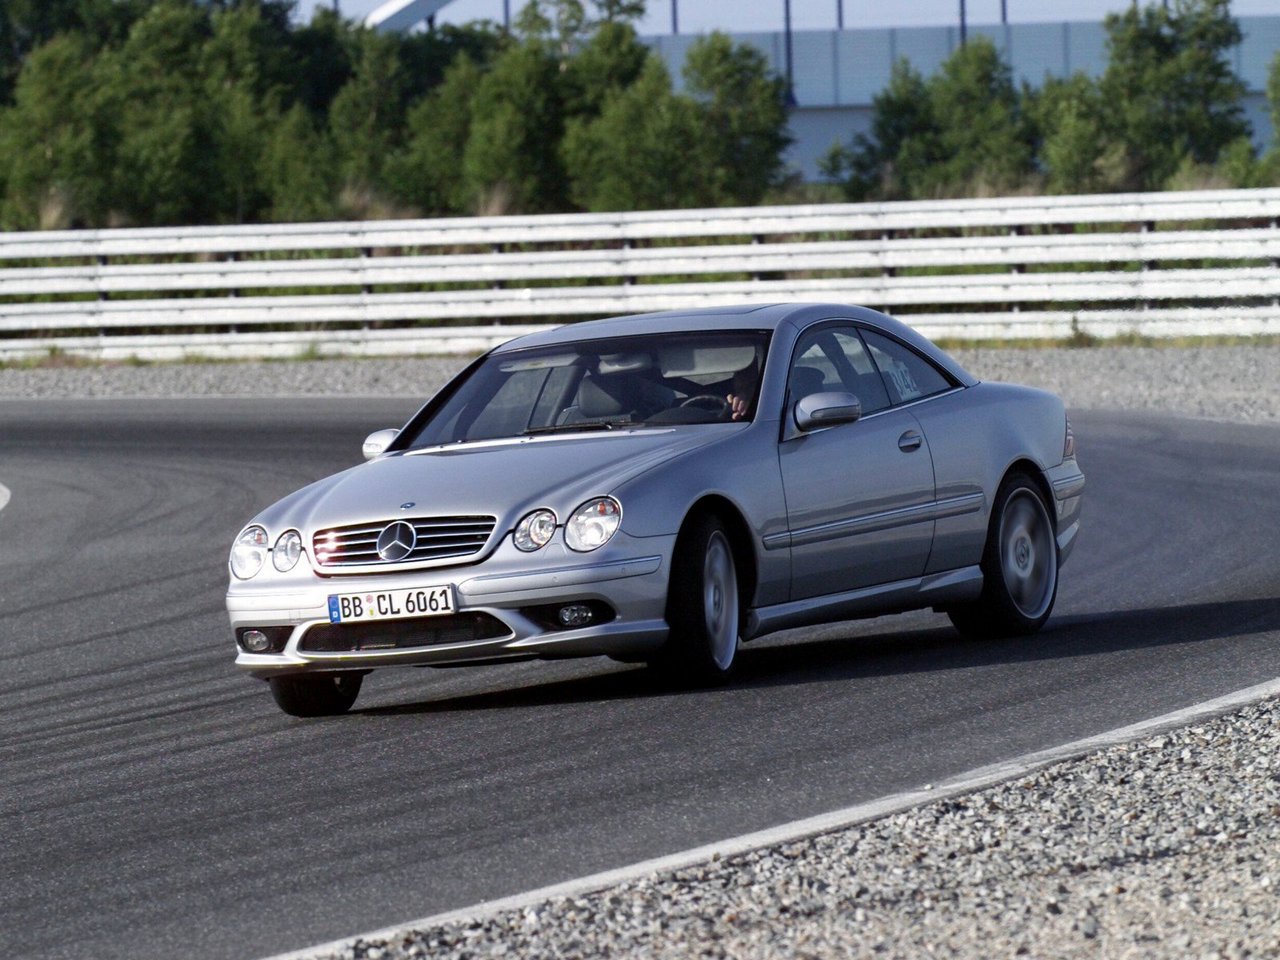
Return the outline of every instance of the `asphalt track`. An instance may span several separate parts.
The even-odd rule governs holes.
[[[602,660],[373,674],[352,716],[327,721],[294,721],[276,710],[264,685],[236,674],[222,606],[227,548],[242,523],[262,505],[303,483],[354,461],[367,431],[403,420],[413,405],[391,400],[7,401],[0,403],[0,481],[13,495],[0,514],[0,955],[20,957],[223,958],[265,956],[581,876],[941,781],[960,772],[1078,739],[1280,677],[1279,428],[1119,414],[1072,414],[1089,483],[1083,537],[1064,573],[1056,616],[1035,641],[960,643],[942,618],[927,613],[778,635],[745,648],[740,681],[722,690],[678,693],[654,686],[643,671]]]

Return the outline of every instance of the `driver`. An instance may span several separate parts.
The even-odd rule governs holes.
[[[755,393],[758,385],[758,373],[756,364],[753,360],[751,364],[735,372],[733,376],[732,391],[726,398],[731,412],[731,419],[735,421],[746,419],[755,397]]]

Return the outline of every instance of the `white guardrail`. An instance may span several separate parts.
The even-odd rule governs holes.
[[[0,360],[39,357],[55,351],[106,359],[475,352],[535,328],[588,317],[678,308],[801,300],[857,303],[893,312],[934,338],[1000,339],[1135,334],[1151,336],[1280,334],[1280,189],[1266,189],[565,215],[214,227],[0,233]]]

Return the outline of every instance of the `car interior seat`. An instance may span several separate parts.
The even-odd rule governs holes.
[[[791,402],[795,402],[811,394],[822,392],[827,389],[824,374],[817,368],[802,366],[797,366],[792,371],[789,389]]]

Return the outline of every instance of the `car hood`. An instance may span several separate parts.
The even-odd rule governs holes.
[[[500,529],[507,529],[527,511],[544,506],[555,510],[562,519],[587,498],[612,493],[618,486],[648,470],[706,444],[714,438],[742,428],[737,425],[710,425],[697,429],[648,429],[567,436],[547,436],[463,444],[388,455],[319,481],[287,497],[261,513],[257,519],[275,532],[293,526],[307,534],[333,526],[382,521],[399,516],[495,515]]]

